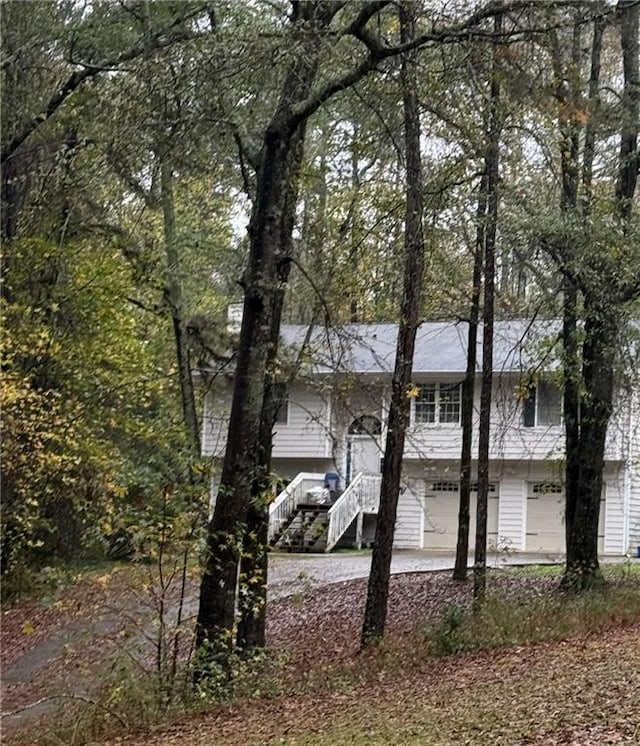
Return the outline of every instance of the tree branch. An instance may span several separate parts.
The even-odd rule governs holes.
[[[548,9],[585,5],[581,0],[516,0],[504,6],[499,2],[490,2],[460,22],[424,33],[407,42],[392,46],[387,46],[366,28],[367,22],[390,3],[385,0],[364,5],[357,16],[343,31],[340,36],[352,36],[357,39],[366,47],[368,54],[357,66],[340,77],[329,81],[321,88],[311,93],[306,100],[292,108],[290,115],[283,124],[294,129],[318,110],[322,104],[338,93],[352,86],[364,77],[379,63],[413,49],[425,46],[431,43],[451,43],[472,37],[477,37],[489,40],[506,39],[523,34],[522,28],[496,34],[496,32],[477,28],[478,24],[492,17],[498,12],[507,13],[525,9]]]
[[[131,61],[152,50],[162,49],[177,43],[193,39],[201,35],[192,33],[176,27],[197,14],[202,9],[199,5],[198,9],[179,17],[169,26],[156,31],[151,38],[144,36],[130,48],[111,58],[98,63],[74,63],[78,65],[82,64],[82,69],[74,71],[51,97],[41,112],[24,123],[0,151],[0,163],[4,163],[22,144],[25,140],[45,122],[54,115],[65,101],[87,80],[96,76],[105,71],[118,69],[123,63]]]

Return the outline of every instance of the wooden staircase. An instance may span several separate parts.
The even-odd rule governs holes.
[[[271,540],[271,546],[289,552],[307,552],[320,553],[325,552],[327,546],[328,526],[329,522],[328,513],[331,506],[327,504],[299,504],[296,508],[282,525],[280,529]]]
[[[300,473],[283,491],[270,506],[269,545],[275,549],[290,552],[330,552],[337,546],[350,545],[360,548],[363,542],[363,522],[366,516],[375,516],[379,510],[380,476],[359,474],[333,504],[318,504],[309,502],[307,493],[310,489],[324,484],[324,474]]]

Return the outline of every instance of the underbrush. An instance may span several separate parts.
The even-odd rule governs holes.
[[[189,660],[178,665],[170,678],[149,665],[149,657],[133,651],[122,652],[102,675],[90,695],[63,694],[45,699],[52,708],[41,722],[22,728],[11,738],[7,737],[7,746],[22,746],[26,743],[36,746],[86,746],[138,732],[147,732],[179,717],[193,715],[221,704],[239,700],[275,697],[284,693],[282,672],[286,663],[286,655],[273,656],[262,649],[243,655],[233,655],[226,670],[210,668],[206,679],[198,686],[193,686],[193,665]]]
[[[459,654],[466,652],[500,647],[523,646],[545,641],[558,641],[582,634],[591,634],[612,626],[623,626],[640,620],[640,573],[636,567],[625,565],[606,569],[606,585],[578,595],[565,595],[556,590],[510,595],[491,591],[480,610],[475,613],[469,608],[457,604],[446,607],[439,620],[425,631],[427,653],[437,656]]]

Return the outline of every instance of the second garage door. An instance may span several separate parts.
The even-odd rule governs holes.
[[[526,550],[532,552],[543,553],[564,554],[566,550],[565,505],[565,494],[563,485],[559,483],[537,482],[528,485],[527,507]],[[605,509],[605,500],[603,496],[600,503],[598,535],[598,552],[602,553],[604,545]]]
[[[532,552],[540,552],[561,553],[565,552],[565,498],[563,486],[559,483],[539,482],[528,485],[527,503],[526,550]]]

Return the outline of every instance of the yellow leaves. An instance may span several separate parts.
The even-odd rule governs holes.
[[[111,581],[111,575],[104,575],[98,576],[95,580],[96,585],[103,589],[105,589],[110,585]]]
[[[536,383],[533,379],[519,382],[514,389],[514,398],[519,402],[525,401],[530,396],[532,391],[532,387],[535,387]]]
[[[573,102],[567,102],[561,106],[559,113],[559,118],[561,122],[570,124],[582,127],[586,125],[590,118],[590,113],[587,108],[581,107]]]
[[[414,399],[418,397],[420,392],[419,387],[415,384],[410,384],[405,393],[406,398],[410,399]]]
[[[23,623],[23,624],[21,628],[22,633],[27,636],[31,635],[35,633],[35,628],[33,624],[28,620]]]

